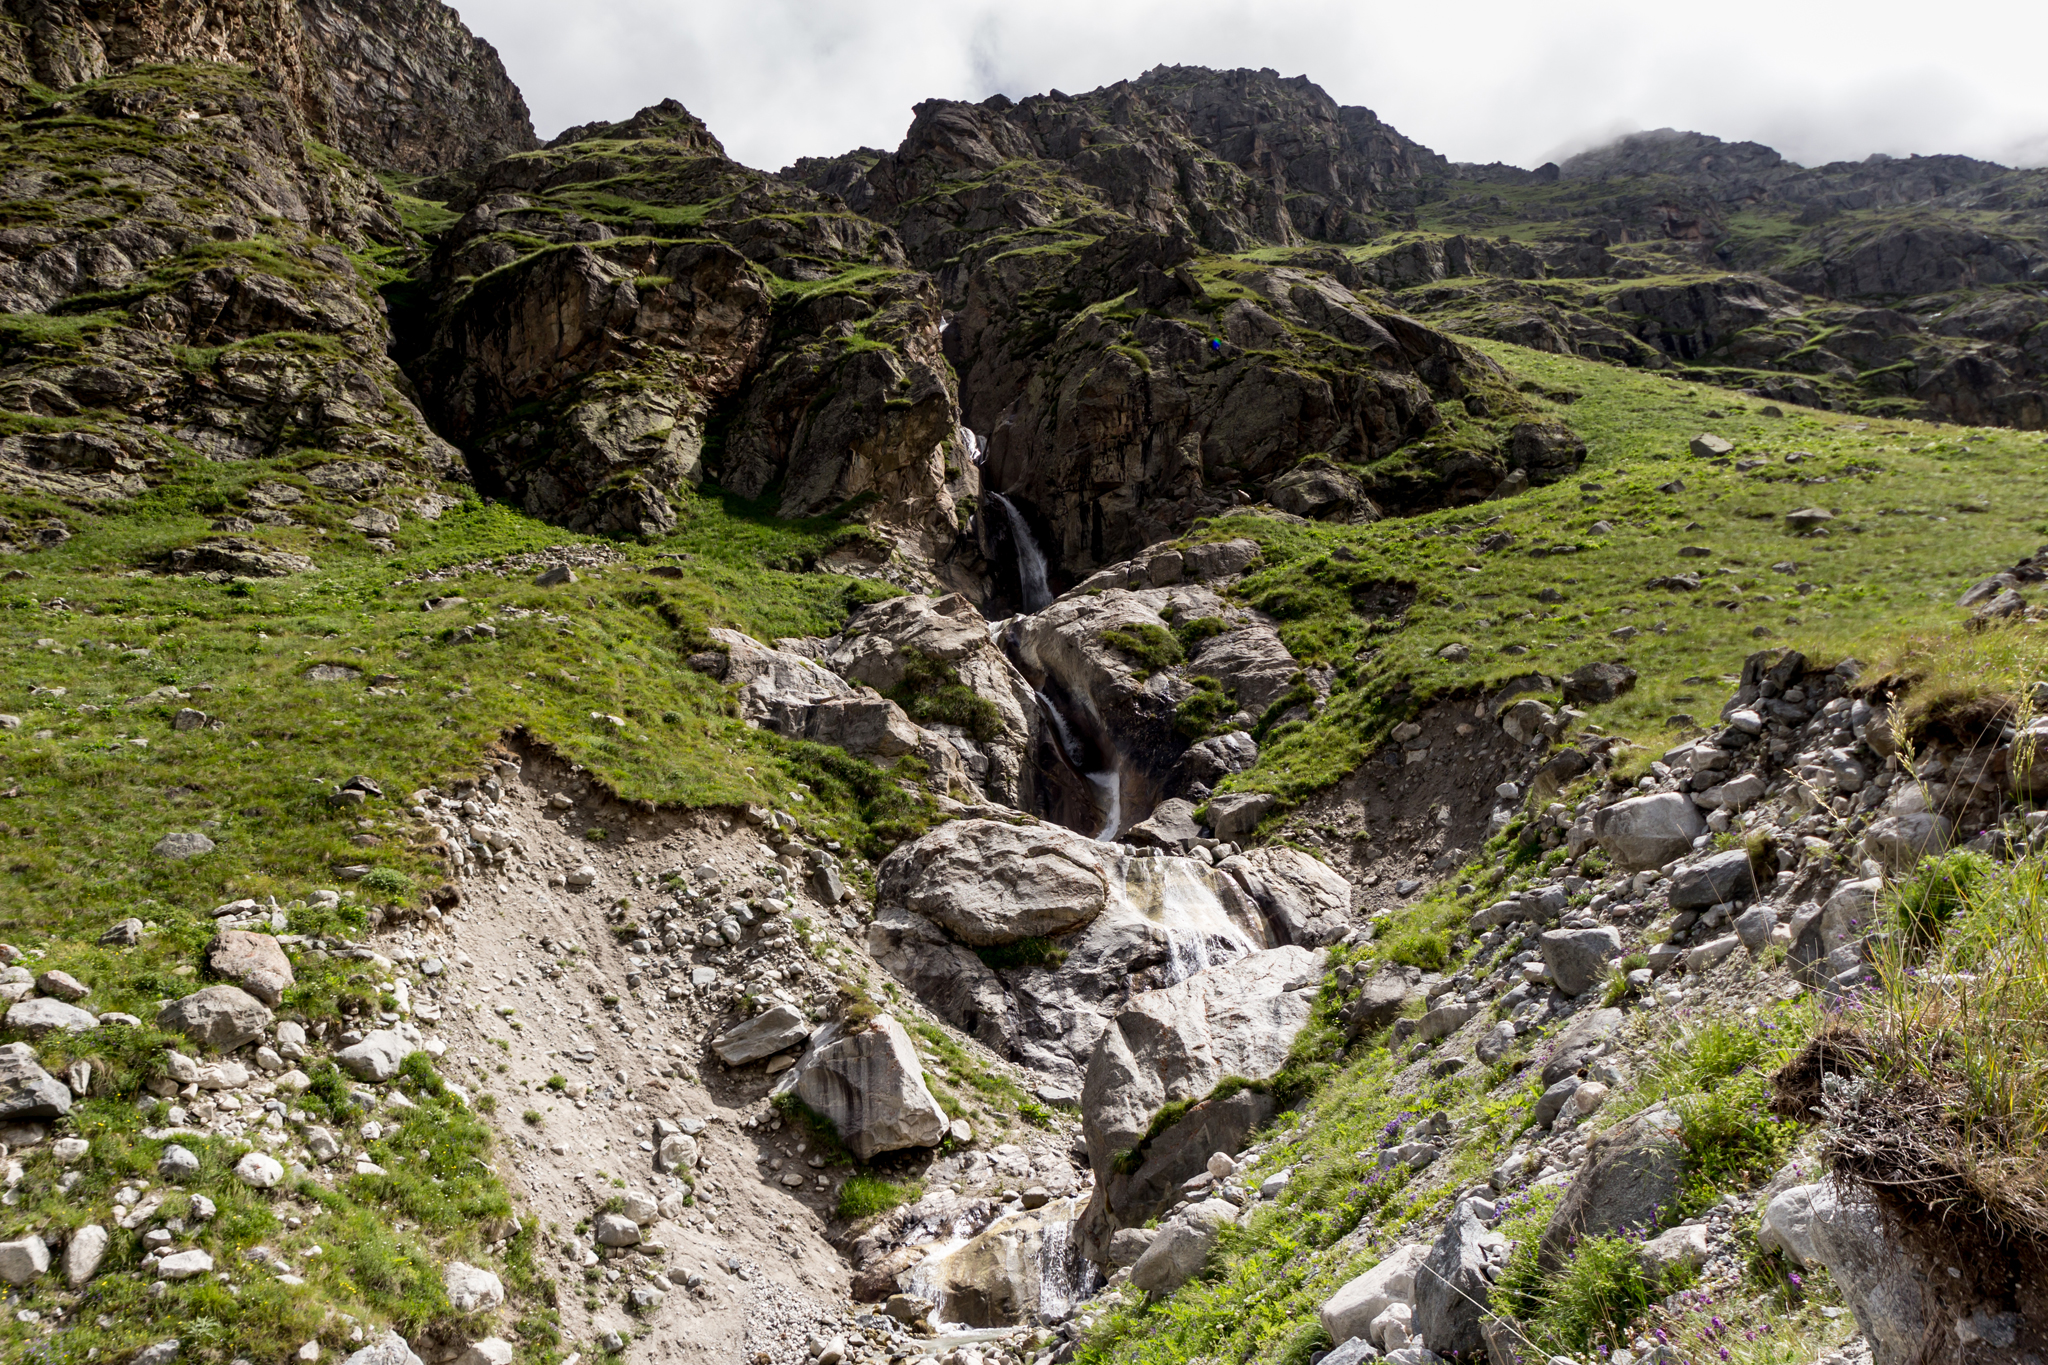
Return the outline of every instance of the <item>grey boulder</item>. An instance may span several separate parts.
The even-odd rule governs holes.
[[[1224,1200],[1212,1199],[1198,1203],[1169,1219],[1131,1268],[1130,1283],[1155,1297],[1169,1294],[1200,1271],[1223,1226],[1236,1220],[1237,1208]]]
[[[877,906],[902,907],[933,921],[964,943],[984,948],[1063,933],[1088,923],[1103,911],[1110,893],[1100,844],[1078,833],[1049,825],[1015,826],[993,820],[963,820],[950,822],[892,854],[878,871]]]
[[[1206,810],[1207,819],[1217,838],[1227,840],[1238,840],[1256,829],[1260,821],[1278,805],[1278,798],[1268,793],[1250,793],[1234,792],[1214,796],[1209,800]]]
[[[215,850],[216,845],[208,836],[197,832],[174,832],[164,835],[153,847],[152,852],[158,857],[173,860],[184,860],[208,854]]]
[[[18,1002],[9,1007],[5,1016],[5,1027],[37,1038],[55,1032],[81,1033],[97,1027],[98,1019],[90,1012],[56,999],[47,997],[32,997]]]
[[[1671,880],[1669,902],[1673,910],[1703,910],[1718,904],[1755,898],[1760,892],[1748,853],[1741,849],[1731,849],[1676,870]]]
[[[786,1004],[778,1003],[762,1013],[729,1029],[713,1040],[712,1047],[715,1054],[728,1066],[743,1065],[769,1057],[806,1040],[811,1035],[811,1026],[798,1011]]]
[[[43,1070],[33,1047],[24,1042],[0,1045],[0,1122],[63,1117],[69,1110],[73,1096],[68,1086]]]
[[[281,1004],[283,992],[296,983],[293,968],[279,941],[271,935],[237,930],[222,930],[208,948],[208,964],[216,975],[233,980],[268,1007]]]
[[[1426,1243],[1411,1243],[1397,1248],[1375,1265],[1342,1286],[1319,1310],[1319,1320],[1335,1342],[1368,1336],[1371,1322],[1394,1303],[1409,1303],[1413,1300],[1416,1274],[1432,1248]]]
[[[883,1015],[864,1027],[834,1023],[821,1030],[799,1061],[776,1086],[776,1093],[790,1093],[812,1110],[827,1118],[848,1150],[864,1162],[885,1151],[937,1145],[948,1132],[948,1119],[927,1086],[912,1043],[900,1023]]]
[[[1548,931],[1542,934],[1539,942],[1542,959],[1550,971],[1559,991],[1568,996],[1580,996],[1597,984],[1607,969],[1609,961],[1620,954],[1621,939],[1618,931],[1610,927],[1590,929],[1564,929]]]
[[[374,1030],[357,1043],[335,1054],[334,1059],[337,1065],[359,1080],[381,1084],[397,1075],[406,1059],[419,1049],[402,1035],[392,1030]]]
[[[1628,1230],[1646,1232],[1658,1225],[1663,1211],[1674,1204],[1681,1191],[1684,1155],[1671,1115],[1661,1109],[1639,1114],[1593,1139],[1579,1172],[1554,1209],[1538,1246],[1538,1265],[1548,1274],[1564,1263],[1570,1247],[1580,1238],[1609,1235]]]
[[[1323,862],[1298,849],[1271,845],[1223,860],[1219,870],[1233,877],[1262,912],[1276,942],[1311,947],[1326,945],[1343,936],[1351,926],[1352,885]]]
[[[273,1020],[272,1012],[266,1005],[238,987],[223,985],[208,987],[167,1004],[157,1013],[156,1026],[183,1034],[197,1044],[229,1052],[263,1036]]]
[[[1813,1257],[1824,1266],[1871,1344],[1873,1365],[1903,1365],[1917,1358],[1927,1333],[1922,1313],[1922,1263],[1906,1255],[1887,1233],[1879,1210],[1830,1179],[1815,1187],[1810,1203]]]
[[[388,1329],[383,1337],[349,1355],[342,1365],[422,1365],[421,1361],[397,1332]]]
[[[1468,1205],[1461,1204],[1415,1273],[1413,1327],[1436,1356],[1455,1358],[1475,1357],[1486,1349],[1482,1328],[1490,1303],[1489,1266],[1505,1256],[1506,1240],[1481,1224]]]
[[[1636,871],[1656,868],[1690,851],[1694,840],[1706,832],[1705,819],[1690,798],[1683,793],[1667,792],[1627,799],[1597,811],[1593,821],[1593,837],[1621,870]]]

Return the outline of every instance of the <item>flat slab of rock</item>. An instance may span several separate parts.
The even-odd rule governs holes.
[[[34,997],[21,1000],[9,1007],[5,1016],[5,1027],[37,1038],[55,1032],[82,1033],[98,1026],[97,1017],[89,1012],[59,1000],[47,997]]]
[[[784,1051],[808,1039],[812,1031],[811,1025],[797,1010],[786,1004],[778,1003],[754,1018],[740,1023],[713,1040],[711,1049],[728,1066],[746,1065]]]
[[[157,1013],[156,1026],[183,1034],[196,1043],[222,1051],[231,1051],[263,1037],[274,1019],[271,1011],[264,1003],[238,987],[223,985],[208,987],[167,1004]]]
[[[267,1006],[275,1007],[281,1003],[283,992],[295,983],[293,968],[283,948],[274,936],[239,930],[222,930],[208,948],[208,963],[214,973],[234,981]]]
[[[895,1019],[883,1015],[864,1027],[831,1024],[820,1031],[800,1060],[776,1087],[776,1093],[793,1093],[799,1101],[831,1121],[842,1143],[863,1162],[882,1152],[937,1145],[948,1133],[948,1119],[926,1085],[909,1035]]]
[[[208,836],[197,832],[174,832],[162,836],[153,847],[152,852],[158,857],[173,860],[183,860],[208,854],[215,850],[216,845]]]

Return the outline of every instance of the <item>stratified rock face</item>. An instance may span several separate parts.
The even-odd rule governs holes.
[[[463,217],[440,239],[433,267],[436,322],[418,366],[431,409],[466,446],[480,477],[541,516],[581,529],[656,535],[674,526],[670,495],[708,475],[748,499],[775,493],[778,515],[813,516],[862,499],[872,518],[912,532],[926,554],[950,543],[958,531],[945,465],[958,428],[953,381],[941,351],[939,295],[927,276],[909,268],[893,234],[809,190],[733,163],[701,122],[670,100],[621,123],[573,128],[544,149],[492,163],[453,206]],[[706,428],[715,408],[723,419],[722,445],[707,467]]]
[[[353,468],[351,501],[423,495],[463,472],[457,452],[427,427],[392,359],[382,302],[347,254],[407,240],[380,186],[350,161],[317,152],[297,108],[245,69],[200,63],[181,67],[143,66],[63,91],[69,116],[0,124],[0,201],[39,203],[39,220],[0,243],[0,311],[26,315],[73,311],[81,295],[107,296],[76,325],[34,329],[34,345],[9,340],[0,363],[0,409],[35,416],[0,441],[0,489],[85,504],[133,496],[153,484],[183,449],[223,463],[273,459],[318,485],[339,462]],[[287,555],[304,544],[265,528],[260,552]],[[86,26],[36,31],[83,40]]]
[[[454,9],[432,0],[296,0],[306,46],[319,62],[313,91],[324,103],[329,139],[363,162],[381,169],[427,174],[473,165],[537,146],[526,104],[491,45],[469,32]]]
[[[56,4],[12,0],[6,7],[23,27],[20,65],[43,84],[60,90],[138,66],[216,63],[250,67],[290,103],[322,140],[379,169],[425,174],[454,169],[536,145],[526,107],[493,48],[467,31],[456,11],[436,0],[88,0]]]

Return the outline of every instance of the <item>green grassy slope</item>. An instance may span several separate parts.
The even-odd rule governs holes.
[[[1389,727],[1422,702],[1538,671],[1554,677],[1597,659],[1624,662],[1642,674],[1635,691],[1592,717],[1611,731],[1660,750],[1676,735],[1675,715],[1710,723],[1746,653],[1791,645],[1814,657],[1874,659],[1914,630],[1953,621],[1955,598],[1968,584],[2048,541],[2048,526],[2033,488],[2048,468],[2048,439],[2037,433],[1861,419],[1792,407],[1771,418],[1757,400],[1653,375],[1479,340],[1544,409],[1585,438],[1590,451],[1579,476],[1508,499],[1365,526],[1291,525],[1247,515],[1210,523],[1201,537],[1251,536],[1263,545],[1267,566],[1244,583],[1243,598],[1277,617],[1297,658],[1337,666],[1342,683],[1320,717],[1287,730],[1230,786],[1300,798],[1348,774]],[[1353,611],[1386,581],[1414,585],[1416,601],[1397,630]],[[1816,505],[1836,514],[1823,537],[1793,534],[1784,514]],[[1693,457],[1687,442],[1706,431],[1735,443],[1724,463]],[[1652,579],[1699,575],[1698,591],[1648,587]],[[1454,663],[1440,652],[1462,642],[1470,657]],[[1479,544],[1504,532],[1513,543],[1487,552]]]

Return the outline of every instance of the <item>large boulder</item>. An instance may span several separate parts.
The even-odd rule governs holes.
[[[1674,870],[1670,885],[1669,904],[1673,910],[1703,910],[1718,904],[1753,899],[1761,894],[1750,855],[1744,849],[1730,849]]]
[[[1947,817],[1936,813],[1920,811],[1885,816],[1872,824],[1863,836],[1863,851],[1894,874],[1902,874],[1911,870],[1922,858],[1939,853],[1947,847],[1953,832],[1952,824]]]
[[[784,1003],[777,1003],[761,1013],[728,1029],[712,1041],[712,1051],[728,1066],[743,1065],[766,1058],[803,1042],[811,1036],[812,1026],[794,1007]]]
[[[1647,1233],[1656,1229],[1681,1192],[1684,1153],[1671,1114],[1660,1109],[1640,1113],[1593,1139],[1578,1174],[1556,1206],[1538,1245],[1538,1265],[1549,1274],[1566,1260],[1571,1246],[1579,1239],[1628,1231]]]
[[[1415,1273],[1413,1315],[1414,1328],[1435,1355],[1451,1359],[1475,1357],[1486,1350],[1482,1327],[1488,1313],[1492,1278],[1487,1271],[1506,1259],[1506,1239],[1481,1224],[1468,1204],[1460,1204],[1443,1232]]]
[[[1786,1189],[1771,1197],[1762,1213],[1756,1242],[1763,1251],[1778,1251],[1798,1265],[1804,1266],[1814,1263],[1817,1253],[1813,1232],[1816,1199],[1822,1192],[1821,1184],[1803,1184]]]
[[[1351,927],[1350,913],[1353,890],[1349,882],[1321,861],[1300,850],[1283,846],[1267,846],[1224,860],[1220,869],[1238,882],[1266,916],[1275,942],[1312,947],[1326,945],[1343,936]]]
[[[1607,969],[1609,961],[1620,954],[1621,938],[1617,929],[1605,926],[1591,929],[1562,929],[1543,932],[1539,940],[1542,959],[1550,971],[1559,991],[1568,996],[1580,996],[1597,984]]]
[[[927,1087],[910,1037],[895,1019],[883,1015],[867,1025],[833,1024],[821,1029],[796,1065],[778,1083],[775,1094],[789,1093],[830,1121],[843,1144],[863,1162],[885,1151],[937,1145],[947,1133],[948,1119]]]
[[[1355,1337],[1367,1337],[1371,1323],[1393,1303],[1410,1304],[1414,1299],[1416,1274],[1432,1250],[1428,1243],[1411,1243],[1397,1248],[1371,1268],[1343,1285],[1319,1310],[1319,1319],[1333,1341],[1341,1343]]]
[[[1043,826],[1009,831],[1018,836],[1042,836],[1075,857],[1090,857],[1103,882],[1103,906],[1087,922],[1054,937],[1052,953],[1008,953],[965,945],[936,921],[883,894],[868,933],[869,951],[881,965],[944,1019],[1044,1078],[1044,1090],[1078,1101],[1085,1067],[1108,1020],[1130,995],[1135,981],[1172,982],[1210,963],[1234,958],[1271,944],[1266,918],[1236,880],[1194,857],[1127,857],[1111,846]],[[915,878],[912,857],[899,884],[889,863],[890,886],[917,885],[957,924],[964,905],[1003,913],[974,891],[971,869],[955,864],[953,881]],[[950,846],[953,828],[979,822],[953,822],[923,839]]]
[[[293,968],[279,941],[271,935],[237,930],[222,930],[208,948],[208,963],[215,974],[234,981],[267,1006],[276,1007],[281,1003],[283,992],[295,983]]]
[[[394,1330],[387,1329],[384,1335],[346,1357],[342,1365],[422,1365],[420,1357],[413,1352],[402,1337]]]
[[[1185,1180],[1203,1171],[1214,1152],[1237,1153],[1272,1119],[1278,1107],[1272,1096],[1259,1089],[1247,1089],[1203,1100],[1146,1143],[1136,1170],[1112,1170],[1100,1179],[1105,1205],[1114,1220],[1126,1226],[1143,1223],[1173,1207]]]
[[[456,1261],[448,1264],[444,1270],[444,1286],[450,1303],[456,1312],[465,1314],[489,1310],[500,1306],[506,1301],[506,1293],[500,1277],[487,1269]]]
[[[1694,840],[1707,831],[1704,817],[1689,797],[1682,793],[1667,792],[1627,799],[1597,811],[1593,824],[1594,838],[1621,870],[1636,871],[1656,868],[1690,851]]]
[[[1905,1255],[1888,1233],[1877,1207],[1830,1179],[1813,1188],[1810,1233],[1814,1259],[1823,1264],[1871,1345],[1873,1365],[1907,1365],[1918,1358],[1928,1330],[1922,1314],[1922,1278],[1926,1268],[1919,1258]]]
[[[19,1287],[28,1286],[49,1271],[50,1262],[48,1246],[40,1236],[32,1233],[19,1238],[0,1243],[0,1281]]]
[[[893,853],[878,871],[877,904],[899,905],[929,919],[971,946],[1011,944],[1022,938],[1061,934],[1085,924],[1103,911],[1109,895],[1104,846],[1077,833],[1052,825],[1015,826],[993,820],[962,820],[949,823]]]
[[[156,1016],[157,1027],[184,1034],[198,1045],[229,1052],[263,1037],[273,1020],[272,1011],[258,999],[238,987],[221,985],[209,987],[165,1004]]]
[[[1400,1014],[1410,997],[1421,992],[1419,968],[1389,965],[1383,967],[1359,986],[1357,994],[1343,1005],[1340,1016],[1348,1038],[1353,1040],[1393,1022]]]
[[[1201,971],[1176,985],[1136,995],[1103,1033],[1089,1062],[1082,1093],[1083,1123],[1092,1166],[1099,1174],[1110,1171],[1118,1153],[1137,1148],[1158,1109],[1172,1099],[1201,1099],[1226,1075],[1258,1080],[1277,1074],[1320,989],[1325,954],[1285,945]]]
[[[65,1083],[48,1074],[41,1066],[34,1048],[24,1042],[0,1045],[0,1122],[61,1117],[68,1113],[72,1100],[71,1091]]]
[[[1225,1201],[1212,1198],[1193,1205],[1168,1220],[1131,1269],[1130,1283],[1156,1298],[1170,1293],[1201,1270],[1223,1226],[1236,1220],[1237,1208]]]

